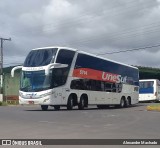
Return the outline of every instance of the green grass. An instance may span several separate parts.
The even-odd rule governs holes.
[[[7,100],[7,104],[10,105],[18,105],[19,103],[19,101],[17,100]]]
[[[147,110],[150,111],[160,111],[160,103],[156,104],[155,104],[147,106]]]
[[[7,102],[1,101],[0,102],[0,106],[15,105],[18,105],[19,103],[16,99],[15,101],[13,100],[7,100]]]
[[[7,106],[8,105],[7,102],[0,101],[0,106]]]

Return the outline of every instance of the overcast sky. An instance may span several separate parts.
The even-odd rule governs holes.
[[[12,41],[4,41],[4,67],[17,64],[15,63],[23,63],[27,54],[31,49],[39,47],[54,46],[66,46],[96,54],[107,53],[138,48],[144,47],[148,47],[160,44],[160,0],[0,0],[0,37],[7,38],[12,38]],[[160,68],[160,47],[148,48],[144,50],[137,50],[128,52],[124,52],[112,54],[105,54],[101,56],[127,64],[134,65],[152,67],[156,67]]]

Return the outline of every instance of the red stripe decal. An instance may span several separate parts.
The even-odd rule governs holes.
[[[104,81],[117,83],[121,82],[121,75],[111,73],[107,72],[100,71],[87,68],[77,68],[79,69],[74,69],[73,74],[72,76],[75,77],[83,78],[88,79],[100,80]]]

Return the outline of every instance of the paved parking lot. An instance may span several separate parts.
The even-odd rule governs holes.
[[[127,139],[131,138],[136,139],[144,139],[148,138],[149,139],[160,138],[160,112],[152,111],[146,111],[146,105],[149,105],[149,103],[141,103],[129,108],[119,109],[114,108],[104,109],[97,109],[94,105],[88,109],[84,110],[79,110],[75,109],[71,111],[69,111],[64,108],[59,111],[54,111],[52,107],[47,111],[41,111],[40,106],[12,106],[0,107],[0,138],[30,138],[61,139],[96,139]]]

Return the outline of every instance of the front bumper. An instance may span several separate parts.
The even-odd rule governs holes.
[[[26,99],[25,97],[25,99],[21,97],[19,97],[19,104],[23,105],[27,104],[25,105],[29,104],[27,105],[31,104],[34,105],[32,104],[39,105],[50,105],[51,103],[50,97],[49,96],[45,96],[47,97],[44,97],[36,99]]]

